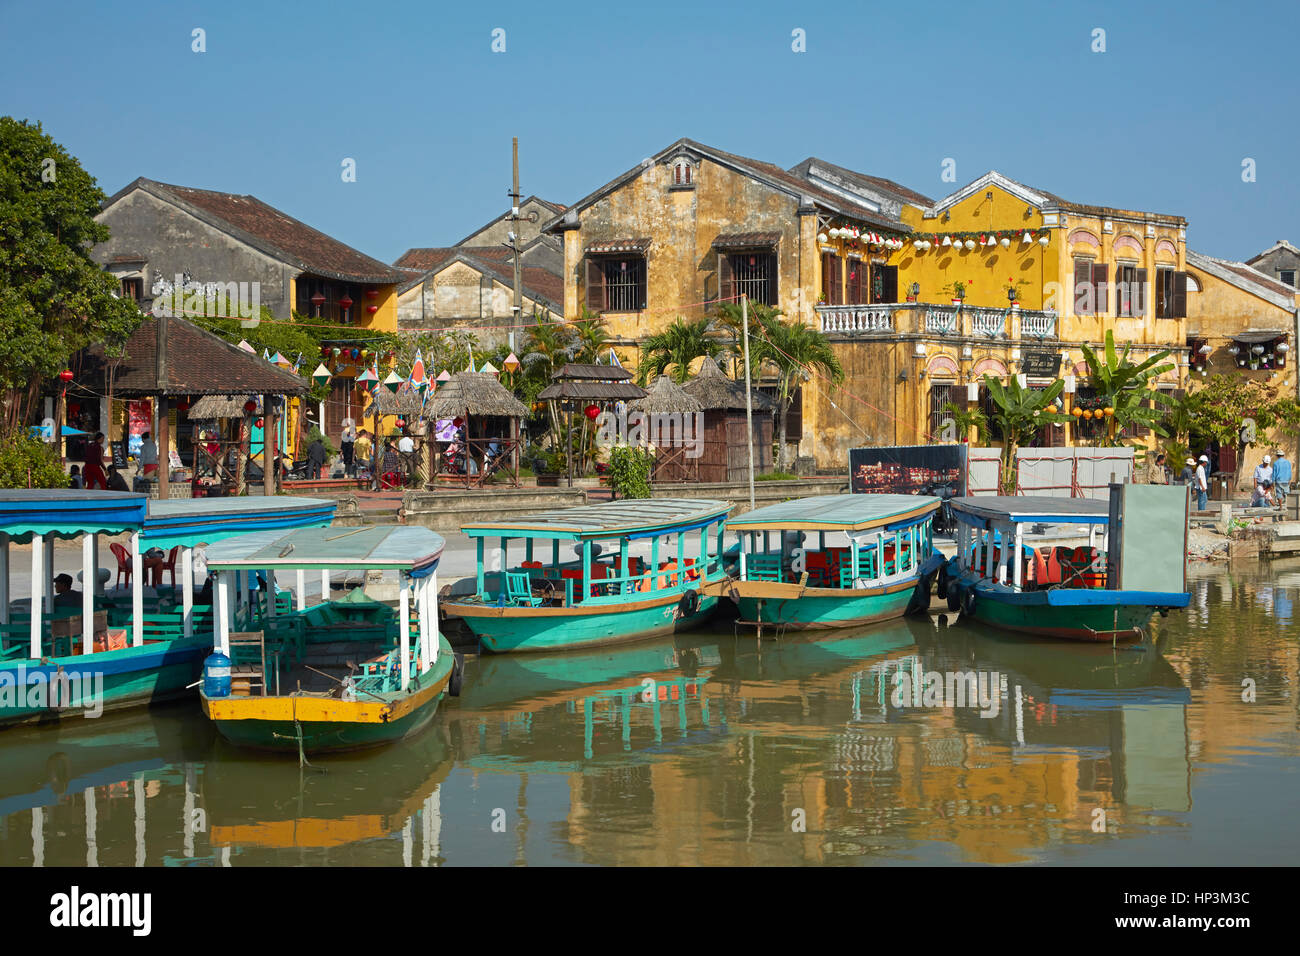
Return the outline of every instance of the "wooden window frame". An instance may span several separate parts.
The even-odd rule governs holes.
[[[594,313],[632,313],[645,311],[647,307],[648,287],[648,258],[640,253],[605,254],[588,255],[585,260],[587,298],[586,307]],[[610,271],[627,271],[618,267],[622,263],[632,263],[639,274],[632,283],[621,283],[616,288],[623,290],[634,285],[635,289],[631,301],[637,305],[632,308],[612,307],[610,301],[610,289],[615,288],[610,281]]]

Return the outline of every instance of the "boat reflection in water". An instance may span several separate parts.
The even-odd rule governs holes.
[[[442,821],[440,788],[453,766],[443,728],[437,720],[428,730],[388,750],[337,756],[302,768],[271,755],[252,753],[221,740],[206,769],[204,796],[210,811],[210,844],[223,859],[239,853],[241,865],[275,864],[432,865],[439,861]]]

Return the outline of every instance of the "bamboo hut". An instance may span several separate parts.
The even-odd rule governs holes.
[[[185,414],[192,425],[194,495],[216,497],[239,493],[245,483],[249,458],[248,444],[253,422],[265,414],[261,396],[246,394],[232,395],[206,395],[192,402]],[[247,408],[250,401],[255,409],[250,413]]]
[[[660,375],[643,397],[628,403],[629,412],[641,412],[645,440],[656,450],[651,480],[657,482],[698,482],[700,457],[703,447],[702,404],[665,375]]]
[[[391,487],[390,481],[397,481],[384,468],[384,442],[395,442],[403,435],[412,436],[415,451],[404,453],[393,450],[397,456],[401,475],[408,486],[420,487],[425,483],[425,475],[432,473],[424,464],[432,437],[423,416],[426,400],[420,390],[408,381],[401,384],[395,392],[382,385],[374,389],[362,413],[362,421],[372,418],[375,441],[372,450],[373,459],[364,464],[380,477],[380,488]],[[381,423],[385,417],[395,418],[395,430],[387,435],[380,434]]]
[[[704,416],[703,453],[699,460],[697,480],[701,482],[738,482],[747,480],[748,468],[746,405],[744,384],[725,377],[714,359],[706,356],[696,377],[682,386],[682,390],[701,404]],[[771,471],[774,427],[772,400],[755,389],[750,392],[753,417],[753,453],[755,474]]]
[[[557,427],[560,412],[564,412],[567,420],[567,432],[570,437],[566,444],[567,469],[570,487],[574,476],[573,434],[574,414],[589,405],[603,406],[643,398],[647,392],[630,381],[632,374],[618,365],[570,363],[553,373],[551,384],[538,393],[538,400],[550,403]],[[580,431],[578,452],[581,459],[586,460],[588,428],[584,422]]]
[[[436,451],[432,474],[435,480],[452,480],[470,486],[480,486],[494,474],[508,477],[514,486],[518,486],[518,461],[520,450],[520,423],[529,413],[529,409],[491,374],[476,372],[463,372],[452,375],[425,403],[423,417],[433,423],[450,421],[458,430],[457,440],[449,442],[431,442]]]

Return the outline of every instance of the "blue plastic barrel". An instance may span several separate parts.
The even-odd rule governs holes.
[[[203,694],[208,698],[224,698],[230,695],[232,686],[231,673],[231,659],[220,652],[214,652],[205,659],[203,669]]]

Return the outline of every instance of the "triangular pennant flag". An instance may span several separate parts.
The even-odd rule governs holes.
[[[427,383],[427,375],[423,360],[421,351],[417,349],[409,380],[418,387]]]
[[[476,370],[472,352],[472,348],[469,353],[469,365],[467,371],[471,372],[475,372]]]
[[[480,370],[483,373],[496,375],[499,370],[489,361],[484,363]]]
[[[391,393],[396,394],[398,390],[405,381],[394,369],[383,381],[384,386],[388,388]]]
[[[450,380],[451,376],[449,372],[444,369],[437,377],[436,382],[446,382]]]
[[[623,368],[614,349],[611,346],[610,351],[610,364],[616,367]]]
[[[376,373],[369,369],[365,369],[361,374],[357,376],[355,380],[358,384],[374,382],[378,382],[378,377]]]
[[[312,373],[312,378],[317,384],[324,385],[330,380],[331,374],[322,362]]]
[[[262,356],[265,361],[271,362],[272,360],[267,349],[264,347]]]
[[[521,365],[520,361],[513,351],[506,357],[503,363],[504,370],[512,373],[518,370]]]
[[[239,348],[255,355],[256,353],[255,348],[245,340],[241,339],[237,346]]]

